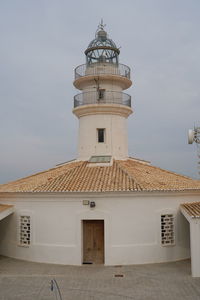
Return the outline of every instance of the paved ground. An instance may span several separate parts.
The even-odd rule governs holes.
[[[50,281],[55,278],[60,288],[63,300],[89,300],[93,299],[98,300],[113,300],[128,299],[141,300],[146,299],[150,300],[154,299],[159,300],[200,300],[200,279],[192,278],[190,274],[190,262],[189,260],[172,263],[111,267],[87,265],[78,267],[47,264],[34,263],[22,261],[0,256],[0,300],[11,300],[15,299],[19,300],[52,300],[57,299],[54,292],[50,291]],[[115,277],[115,275],[124,275],[124,277]]]

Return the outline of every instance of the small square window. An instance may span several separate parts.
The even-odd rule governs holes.
[[[98,92],[98,99],[100,100],[104,99],[105,93],[105,89],[99,89]]]
[[[104,143],[105,141],[105,129],[104,129],[100,128],[102,129],[97,129],[98,135],[98,143]]]

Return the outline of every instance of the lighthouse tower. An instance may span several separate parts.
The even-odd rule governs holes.
[[[75,70],[75,75],[74,86],[82,92],[74,96],[74,106],[73,113],[79,118],[79,135],[78,160],[92,160],[100,158],[108,162],[113,158],[122,160],[127,159],[128,155],[127,122],[127,117],[133,112],[131,108],[131,96],[123,92],[130,87],[132,83],[130,79],[130,67],[119,63],[119,56],[120,52],[114,42],[109,38],[102,22],[97,29],[94,41],[92,40],[85,51],[86,60],[86,64],[78,66]]]

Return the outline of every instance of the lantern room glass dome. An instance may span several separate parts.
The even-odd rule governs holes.
[[[92,40],[85,51],[86,58],[86,62],[87,64],[96,63],[111,63],[118,64],[118,56],[120,52],[116,45],[112,40],[108,38],[107,32],[104,29],[104,25],[100,24],[97,30],[96,35],[94,40]]]

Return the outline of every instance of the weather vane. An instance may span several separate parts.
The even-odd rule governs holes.
[[[100,30],[104,30],[104,28],[106,25],[107,24],[103,24],[103,19],[102,17],[100,24],[98,26],[99,31]]]

